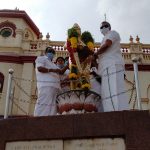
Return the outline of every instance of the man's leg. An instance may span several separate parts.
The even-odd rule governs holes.
[[[112,77],[111,72],[113,72],[111,68],[107,68],[103,70],[101,76],[102,76],[102,80],[101,93],[102,100],[104,111],[104,112],[113,111],[117,110],[117,104],[118,106],[117,98],[114,102],[113,95],[112,86],[110,85],[114,85],[114,82],[116,81],[112,80]]]
[[[119,70],[123,70],[124,69],[122,65],[116,65],[116,69],[118,73],[115,75],[117,76],[116,79],[116,86],[117,92],[118,96],[117,94],[118,104],[118,111],[125,110],[129,110],[129,99],[127,91],[125,84],[124,76],[124,72]]]
[[[44,116],[55,115],[57,113],[56,110],[56,101],[55,101],[56,96],[57,92],[56,94],[57,89],[53,87],[42,87],[38,89],[38,98],[36,103],[34,112],[34,116]]]
[[[113,111],[124,110],[128,110],[128,104],[127,93],[124,92],[126,92],[124,80],[124,69],[122,65],[115,65],[108,68],[107,68],[101,73],[102,77],[102,99],[104,110],[105,111]]]
[[[50,105],[49,110],[50,110],[49,115],[51,116],[52,115],[56,115],[57,113],[57,108],[56,101],[56,97],[59,91],[59,89],[52,87],[51,88],[49,95],[49,99],[51,99],[50,103],[48,104]]]

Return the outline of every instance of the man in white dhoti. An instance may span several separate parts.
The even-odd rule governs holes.
[[[57,92],[59,91],[60,87],[60,78],[59,74],[65,72],[65,70],[69,67],[67,66],[62,69],[59,69],[52,61],[55,53],[54,49],[50,47],[47,47],[45,51],[45,55],[44,56],[40,56],[35,60],[36,66],[36,76],[37,80],[38,98],[35,106],[34,115],[35,116],[45,116],[54,115],[57,113],[56,104],[56,100]]]
[[[101,94],[104,111],[112,111],[127,110],[129,109],[128,102],[128,98],[126,93],[125,92],[126,90],[124,80],[124,62],[120,49],[120,38],[119,34],[115,31],[113,31],[111,30],[111,26],[108,22],[104,21],[106,22],[102,22],[100,26],[100,30],[104,37],[102,41],[100,49],[94,54],[95,58],[98,58],[98,74],[102,77],[101,90]]]

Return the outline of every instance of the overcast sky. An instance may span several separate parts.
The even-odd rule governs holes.
[[[65,41],[67,36],[67,29],[73,26],[74,23],[78,23],[80,25],[82,32],[87,31],[91,32],[96,42],[100,42],[102,40],[102,36],[99,29],[100,24],[104,19],[105,12],[107,16],[107,21],[111,23],[113,29],[119,32],[123,43],[128,43],[131,34],[135,39],[138,34],[142,43],[150,43],[150,0],[0,0],[0,9],[15,9],[16,7],[20,10],[25,10],[42,33],[43,33],[44,39],[48,31],[51,37],[51,40],[60,41]]]

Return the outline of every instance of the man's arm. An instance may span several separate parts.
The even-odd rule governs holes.
[[[41,67],[37,67],[37,70],[42,73],[47,73],[52,72],[62,74],[68,69],[68,65],[66,66],[62,69],[50,69],[40,66]]]
[[[59,72],[60,69],[50,69],[40,66],[41,67],[37,67],[37,70],[42,73],[55,72],[55,73]]]
[[[94,55],[96,57],[98,57],[98,55],[105,53],[110,46],[112,45],[112,41],[108,39],[105,41],[105,42],[100,48]]]
[[[64,67],[65,68],[59,69],[59,72],[57,73],[61,74],[65,74],[63,73],[69,68],[69,64]]]

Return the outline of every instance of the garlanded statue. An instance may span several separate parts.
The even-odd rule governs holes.
[[[66,49],[68,50],[71,62],[70,69],[69,80],[70,78],[70,90],[62,93],[57,96],[58,110],[59,114],[73,114],[82,113],[93,112],[97,112],[97,105],[100,100],[100,95],[90,90],[91,87],[90,80],[91,56],[93,55],[94,51],[94,40],[90,32],[86,31],[81,34],[81,30],[78,24],[74,24],[72,28],[68,29],[68,36],[66,45]]]
[[[94,52],[94,40],[90,32],[86,31],[81,34],[81,30],[78,24],[74,24],[72,28],[68,29],[67,49],[69,52],[69,53],[71,61],[71,66],[70,71],[69,78],[71,81],[70,87],[72,91],[74,89],[78,89],[89,90],[90,88],[90,82],[89,78],[91,63],[90,57]]]

